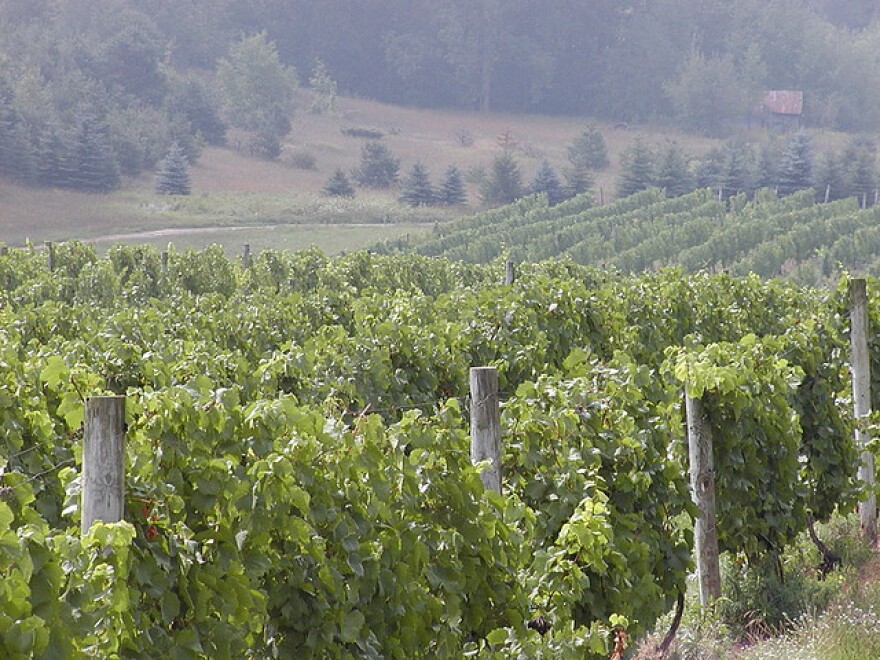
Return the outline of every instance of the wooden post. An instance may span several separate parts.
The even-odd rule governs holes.
[[[510,285],[514,283],[516,274],[515,269],[515,265],[512,259],[507,259],[505,266],[505,279],[504,281],[505,285]]]
[[[245,243],[243,249],[242,262],[242,266],[246,269],[251,267],[250,245]]]
[[[874,207],[878,204],[878,195],[880,195],[880,190],[876,189],[875,187],[873,202]]]
[[[54,272],[55,268],[55,251],[53,242],[46,242],[47,252],[47,260],[48,268],[50,272]]]
[[[476,367],[470,369],[471,425],[471,459],[475,463],[487,460],[491,461],[491,466],[483,471],[480,476],[486,489],[501,493],[501,456],[500,423],[497,370],[493,367]]]
[[[601,185],[599,188],[599,204],[604,206],[605,202],[604,193],[604,189]]]
[[[711,433],[704,413],[702,400],[686,396],[687,431],[689,450],[690,476],[692,496],[699,510],[699,515],[695,522],[694,537],[701,607],[708,607],[712,601],[721,596],[721,585],[718,543],[715,515],[715,488],[713,454]]]
[[[824,203],[828,203],[830,199],[830,192],[831,188],[830,184],[827,184],[826,186],[824,198]]]
[[[168,266],[169,254],[167,249],[161,251],[161,268],[163,272],[167,271]]]
[[[723,187],[719,186],[718,191],[718,195],[717,197],[719,202],[723,201]]]
[[[87,398],[85,408],[83,460],[83,478],[81,531],[84,536],[95,521],[117,522],[123,519],[125,470],[124,465],[125,441],[125,396],[97,396]]]
[[[862,279],[854,279],[850,282],[851,310],[851,354],[854,408],[854,416],[856,424],[855,437],[857,448],[862,451],[858,477],[868,489],[873,490],[875,481],[874,474],[874,457],[870,451],[863,451],[870,438],[868,432],[859,426],[865,423],[871,412],[870,369],[870,357],[868,339],[869,324],[867,306],[866,281]],[[872,541],[877,537],[877,506],[876,497],[873,493],[858,505],[861,529],[867,538]]]
[[[865,209],[867,205],[867,193],[863,193],[862,195],[861,204],[861,209]]]

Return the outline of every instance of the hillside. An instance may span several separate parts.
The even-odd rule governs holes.
[[[565,163],[566,146],[583,130],[583,119],[409,108],[360,99],[340,98],[337,112],[332,116],[303,113],[293,118],[293,127],[278,161],[250,157],[239,148],[241,137],[232,132],[227,147],[205,147],[191,173],[193,193],[190,197],[160,197],[153,192],[153,175],[125,179],[121,188],[103,195],[57,189],[22,186],[0,176],[0,226],[3,242],[11,245],[73,238],[90,240],[126,235],[125,242],[177,242],[200,247],[216,241],[237,250],[240,242],[260,243],[263,239],[280,248],[303,247],[303,231],[291,227],[279,244],[277,225],[328,224],[373,224],[435,222],[478,210],[478,186],[468,182],[469,205],[462,210],[412,209],[396,202],[398,190],[359,192],[354,200],[327,200],[319,192],[336,167],[349,171],[357,164],[365,140],[343,134],[343,129],[364,128],[381,131],[381,140],[401,161],[401,172],[405,174],[417,160],[423,162],[434,180],[450,165],[458,165],[464,173],[488,166],[499,149],[498,136],[509,131],[527,182],[545,157],[559,170]],[[606,124],[598,124],[608,147],[611,166],[596,175],[596,189],[611,197],[621,152],[638,134],[654,145],[673,139],[689,151],[700,154],[719,141],[642,127],[621,130]],[[368,232],[346,247],[329,246],[328,252],[356,248],[377,240],[375,233]],[[315,158],[314,169],[302,169],[293,163],[305,153]],[[203,227],[249,227],[248,231],[204,232]],[[464,147],[457,136],[470,135],[474,143]],[[407,225],[399,233],[415,233],[417,229]],[[170,230],[160,236],[137,233]],[[277,226],[269,234],[264,225]],[[190,228],[200,228],[199,232],[181,231]]]
[[[667,198],[661,190],[651,189],[601,206],[588,194],[550,208],[543,198],[531,198],[434,229],[433,235],[413,244],[388,242],[379,247],[384,251],[412,250],[419,254],[475,262],[487,262],[506,254],[520,262],[563,257],[585,265],[611,266],[629,273],[677,265],[687,271],[722,270],[741,275],[753,272],[765,277],[786,276],[813,284],[822,282],[841,268],[854,273],[877,273],[880,268],[880,231],[877,207],[862,210],[853,198],[825,204],[816,204],[811,190],[778,199],[772,190],[760,190],[753,202],[743,195],[731,198],[728,202],[718,201],[713,190],[701,189],[679,198]]]

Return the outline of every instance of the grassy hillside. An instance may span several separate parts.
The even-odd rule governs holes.
[[[217,227],[250,227],[247,239],[258,244],[266,230],[259,226],[295,224],[395,224],[432,223],[479,210],[478,186],[468,182],[469,206],[461,210],[412,209],[396,202],[398,191],[359,192],[354,201],[327,200],[319,192],[336,167],[349,171],[358,163],[364,139],[344,134],[344,129],[363,128],[381,131],[381,139],[400,160],[403,175],[418,161],[425,163],[435,182],[449,165],[458,165],[465,174],[488,165],[499,149],[498,136],[506,132],[512,137],[527,182],[545,157],[559,170],[564,166],[566,146],[582,131],[583,121],[577,118],[492,114],[407,108],[358,99],[340,99],[339,110],[333,116],[302,113],[293,119],[293,129],[278,161],[259,160],[243,152],[244,137],[231,132],[226,148],[207,147],[192,170],[193,194],[185,198],[170,198],[154,195],[152,175],[126,180],[120,189],[104,196],[43,188],[26,188],[0,178],[0,241],[13,245],[50,240],[87,239],[173,229]],[[608,197],[612,193],[619,153],[639,133],[655,143],[674,138],[689,151],[701,154],[713,141],[652,131],[623,130],[601,125],[613,165],[597,175],[597,184]],[[196,246],[215,241],[226,242],[231,232],[213,234],[203,231],[179,234],[178,238]],[[291,229],[283,232],[297,238],[277,244],[278,231],[265,237],[278,247],[299,247],[311,232]],[[349,250],[395,232],[387,227],[380,237],[365,231],[364,239],[345,244]],[[305,157],[314,159],[314,170],[296,166]],[[125,237],[125,241],[151,240],[150,235]],[[412,227],[400,227],[400,234],[416,232]],[[472,145],[462,145],[462,136],[470,136]]]

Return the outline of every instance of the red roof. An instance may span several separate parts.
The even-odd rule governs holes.
[[[794,115],[798,115],[802,114],[803,108],[803,91],[769,91],[765,93],[763,105],[766,110],[775,114]]]

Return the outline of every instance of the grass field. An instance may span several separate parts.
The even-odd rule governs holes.
[[[152,192],[153,175],[127,180],[119,190],[104,196],[58,190],[27,188],[0,180],[0,242],[12,245],[50,240],[83,239],[168,229],[253,226],[247,239],[253,244],[274,243],[280,235],[301,236],[302,228],[282,232],[257,227],[297,224],[315,227],[325,224],[404,224],[433,223],[479,210],[478,184],[468,183],[469,205],[454,210],[412,209],[396,201],[399,191],[359,192],[351,201],[326,199],[319,192],[337,167],[349,172],[359,161],[363,139],[344,134],[342,130],[354,127],[378,130],[384,135],[381,139],[401,161],[401,176],[417,162],[423,162],[436,182],[449,165],[456,164],[472,182],[477,172],[488,167],[499,148],[499,136],[507,133],[528,184],[543,159],[548,159],[560,175],[566,164],[566,148],[583,129],[584,118],[494,114],[408,108],[359,99],[339,99],[339,110],[332,116],[301,112],[293,118],[293,127],[278,161],[264,161],[247,156],[242,147],[244,137],[230,131],[227,148],[206,147],[192,171],[193,194],[188,197],[161,197]],[[658,146],[673,140],[691,155],[701,155],[719,141],[662,129],[634,126],[623,129],[599,123],[608,147],[612,167],[596,174],[596,190],[609,200],[613,194],[620,154],[637,135]],[[213,239],[238,242],[242,231],[216,231]],[[315,169],[302,169],[295,164],[305,155],[314,160]],[[817,136],[817,145],[835,141],[835,135]],[[318,232],[336,245],[333,231]],[[193,244],[201,244],[202,235],[192,234]],[[743,134],[744,139],[757,139],[760,135]]]

